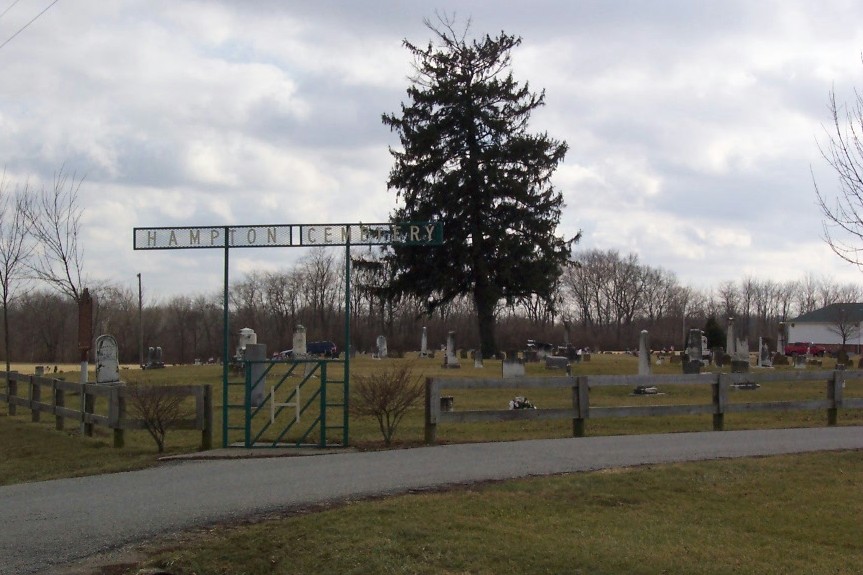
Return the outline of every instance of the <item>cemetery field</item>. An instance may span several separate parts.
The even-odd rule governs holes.
[[[67,420],[63,431],[54,430],[54,418],[44,414],[40,423],[31,423],[30,411],[19,407],[16,416],[8,416],[6,404],[0,404],[0,480],[2,484],[130,470],[159,464],[155,443],[144,430],[126,430],[124,448],[114,449],[111,430],[96,425],[93,437],[82,437],[73,420]],[[572,421],[564,419],[438,425],[437,434],[438,443],[498,441],[567,437],[572,435]],[[190,365],[151,370],[121,369],[121,377],[125,382],[153,385],[183,385],[210,384],[213,388],[213,446],[222,447],[222,374],[220,365]],[[644,434],[712,430],[711,415],[588,419],[586,435]],[[621,406],[710,404],[710,386],[658,385],[660,395],[635,396],[629,387],[601,387],[591,390],[591,406]],[[538,408],[570,408],[572,403],[570,390],[520,390],[515,382],[511,390],[452,390],[454,410],[503,410],[516,395],[526,396]],[[474,368],[472,360],[463,360],[461,369],[443,369],[440,358],[375,360],[361,355],[351,362],[352,379],[399,365],[409,364],[419,384],[427,377],[499,377],[501,362],[486,360],[482,369]],[[828,419],[824,411],[728,413],[725,418],[725,429],[738,429],[825,426]],[[825,398],[825,383],[775,382],[750,391],[730,391],[730,403],[813,400]],[[573,375],[637,374],[637,358],[623,354],[593,354],[591,361],[573,365]],[[352,415],[349,420],[349,445],[364,450],[385,448],[378,424],[372,417]],[[421,399],[407,414],[394,435],[393,447],[419,446],[424,442],[424,411]],[[167,433],[165,455],[193,452],[200,448],[201,432],[172,430]],[[839,410],[839,425],[863,425],[863,410]],[[526,375],[556,377],[564,374],[559,370],[546,370],[542,363],[528,363]],[[78,365],[58,366],[57,376],[76,382],[80,377]],[[863,397],[863,381],[848,381],[844,397]],[[230,386],[229,404],[243,404],[243,386]],[[680,374],[681,366],[665,364],[652,366],[653,373]],[[327,366],[332,379],[341,377],[341,363],[332,363]],[[231,425],[242,424],[242,409],[231,413]],[[12,368],[24,373],[33,373],[33,365],[17,365]],[[832,359],[826,358],[823,367],[806,369],[833,369]],[[340,441],[340,437],[328,432],[329,443]],[[108,410],[101,399],[96,412]],[[314,432],[307,440],[312,443],[319,439]],[[45,373],[54,378],[52,365]],[[275,373],[285,370],[286,366],[277,367]],[[794,371],[790,366],[775,369]],[[66,400],[73,405],[77,397]]]
[[[855,574],[863,563],[863,546],[859,534],[859,519],[863,514],[863,452],[825,453],[639,467],[478,485],[343,504],[268,519],[257,523],[211,527],[170,542],[151,545],[143,555],[150,559],[126,572],[133,573],[141,566],[159,567],[177,575],[200,573],[287,574],[292,573],[493,574],[497,573],[650,574]]]

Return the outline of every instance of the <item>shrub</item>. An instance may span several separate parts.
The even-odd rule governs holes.
[[[414,377],[411,364],[403,364],[399,366],[393,366],[371,374],[354,376],[353,388],[355,396],[351,406],[351,412],[357,415],[374,417],[377,421],[386,446],[390,446],[397,427],[407,411],[423,395],[424,390],[419,377]]]
[[[156,443],[159,454],[164,452],[166,434],[169,428],[175,427],[178,422],[191,416],[191,410],[182,405],[188,395],[176,393],[170,386],[146,386],[139,384],[128,384],[126,391],[126,395],[129,407],[134,415],[142,421],[145,428]]]

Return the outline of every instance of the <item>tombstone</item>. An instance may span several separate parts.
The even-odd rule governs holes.
[[[307,354],[307,350],[306,331],[304,325],[298,324],[295,329],[293,335],[293,346],[292,351],[293,357],[305,357]]]
[[[34,367],[34,372],[35,370],[35,375],[40,377],[44,376],[45,370],[45,366],[39,365]]]
[[[794,355],[794,367],[797,369],[806,369],[806,355]]]
[[[162,361],[162,351],[161,347],[154,347],[150,346],[148,349],[147,363],[140,367],[143,369],[151,369],[164,368],[164,364]]]
[[[251,406],[257,407],[263,404],[266,393],[266,375],[268,365],[264,362],[267,358],[265,344],[247,343],[244,350],[243,355],[244,360],[254,362],[250,366],[251,379],[249,383],[251,386]]]
[[[837,368],[838,370],[840,365],[844,367],[845,366],[850,365],[850,359],[849,355],[846,350],[842,349],[837,353]]]
[[[483,359],[481,350],[476,350],[474,353],[474,368],[479,369],[483,368]]]
[[[449,331],[448,335],[443,367],[446,368],[461,368],[456,352],[455,341],[455,331]]]
[[[101,335],[95,340],[96,380],[96,384],[120,384],[119,369],[119,359],[118,345],[114,336],[108,335]]]
[[[545,359],[545,369],[562,369],[566,370],[570,365],[568,358],[561,356],[546,355],[544,359]]]
[[[748,373],[750,369],[750,358],[748,348],[748,339],[747,338],[736,340],[735,347],[735,352],[731,356],[731,373]]]
[[[726,342],[726,353],[730,355],[733,358],[736,352],[736,339],[734,331],[734,321],[735,321],[733,317],[729,317],[728,322]]]
[[[387,341],[385,335],[379,335],[376,340],[376,348],[377,346],[376,357],[379,359],[383,359],[388,356]]]
[[[697,329],[689,329],[688,345],[686,351],[686,356],[682,366],[684,374],[699,374],[703,365],[702,358],[702,338],[701,330]]]
[[[639,340],[638,365],[638,375],[644,376],[652,374],[651,373],[649,346],[649,334],[647,330],[641,330]]]
[[[421,343],[419,357],[423,358],[428,356],[427,328],[425,326],[422,328]]]
[[[516,357],[509,357],[502,361],[502,378],[524,377],[525,373],[525,367],[523,362]]]
[[[777,354],[783,354],[783,356],[785,352],[786,338],[786,325],[784,322],[780,322],[777,337],[777,343],[776,350]]]
[[[245,348],[249,344],[257,344],[257,337],[255,331],[250,328],[242,328],[239,332],[236,356],[238,359],[242,359]]]
[[[759,338],[759,358],[758,365],[761,367],[772,367],[772,361],[769,349],[767,343],[762,339],[764,338]]]

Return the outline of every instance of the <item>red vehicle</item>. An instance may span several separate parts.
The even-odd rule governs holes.
[[[826,347],[810,342],[796,342],[787,344],[784,349],[785,356],[806,355],[824,356],[826,351]]]

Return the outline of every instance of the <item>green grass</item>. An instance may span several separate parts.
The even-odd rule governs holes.
[[[242,526],[217,526],[185,539],[178,547],[153,550],[145,565],[162,567],[177,575],[204,574],[442,574],[550,573],[599,574],[859,574],[863,553],[858,524],[863,513],[863,451],[654,466],[497,483],[348,504]]]
[[[173,543],[150,543],[144,563],[104,566],[103,574],[136,573],[141,566],[162,567],[177,575],[332,573],[444,574],[543,573],[604,574],[859,574],[863,556],[859,527],[863,509],[863,452],[855,451],[654,466],[487,484],[311,509],[242,525],[219,525],[173,538]],[[137,469],[158,464],[154,442],[143,432],[127,432],[125,449],[113,449],[110,431],[97,427],[93,438],[81,437],[70,421],[65,431],[54,431],[53,418],[44,415],[41,423],[30,423],[29,410],[10,417],[0,408],[0,484]],[[444,442],[491,441],[570,436],[568,420],[439,426],[438,435]],[[691,417],[607,419],[589,421],[588,435],[711,430],[710,416]],[[669,385],[663,397],[633,397],[626,388],[597,388],[590,397],[593,404],[708,403],[707,390]],[[211,384],[220,391],[221,370],[212,366],[189,366],[150,371],[124,370],[124,379],[158,384]],[[819,412],[727,414],[727,429],[824,426],[827,416]],[[732,392],[731,401],[773,401],[823,397],[824,385],[779,383],[750,392]],[[475,408],[502,409],[518,389],[497,392],[455,392],[455,409]],[[575,367],[575,374],[636,373],[635,357],[595,355],[592,361]],[[500,365],[487,361],[484,371],[465,366],[456,374],[441,369],[438,360],[414,361],[417,376],[495,377]],[[365,449],[382,449],[380,433],[371,418],[351,418],[351,443]],[[412,409],[396,436],[398,446],[420,445],[423,435],[423,409]],[[197,450],[200,433],[171,431],[166,440],[170,454]],[[567,392],[531,391],[530,398],[542,408],[568,404]],[[352,364],[353,373],[367,373],[382,364],[362,357]],[[862,424],[858,411],[840,411],[840,424]],[[217,444],[221,436],[221,392],[215,392]],[[863,397],[861,382],[849,382],[845,397]],[[653,372],[679,373],[679,366],[657,366]],[[528,365],[530,375],[549,375],[541,366]]]
[[[65,431],[54,431],[54,418],[43,413],[41,423],[30,423],[30,411],[19,407],[17,416],[7,416],[5,403],[0,408],[0,484],[130,470],[159,464],[155,445],[145,431],[126,431],[126,447],[114,450],[110,430],[96,426],[94,438],[81,437],[73,421],[67,420]],[[495,423],[449,424],[438,426],[437,435],[439,443],[497,441],[567,437],[573,432],[569,420],[539,420]],[[222,417],[221,368],[217,366],[177,366],[159,370],[122,370],[123,380],[158,385],[212,384],[214,391],[214,446],[221,446]],[[712,430],[711,416],[680,416],[587,420],[587,435],[611,435]],[[595,406],[710,403],[709,387],[679,386],[660,387],[666,395],[634,397],[628,387],[602,387],[591,390],[591,404]],[[725,415],[726,430],[741,429],[826,426],[826,414],[820,411],[796,411],[792,412],[759,412]],[[825,397],[825,385],[821,383],[794,384],[779,382],[764,385],[756,391],[730,392],[730,402],[818,399]],[[484,369],[474,369],[471,361],[464,361],[460,370],[444,370],[439,359],[391,359],[386,362],[410,362],[417,377],[496,377],[500,372],[500,362],[486,360]],[[454,390],[455,409],[505,409],[511,398],[526,393],[515,387],[509,390]],[[637,373],[637,360],[631,355],[594,355],[591,361],[574,366],[574,375]],[[351,416],[350,421],[350,444],[360,449],[383,449],[383,440],[374,418]],[[407,413],[394,438],[394,447],[419,446],[424,438],[423,406],[418,405]],[[192,431],[169,431],[166,443],[167,454],[194,452],[200,444],[200,433]],[[569,390],[530,390],[528,396],[539,407],[570,407],[571,401]],[[351,363],[352,374],[367,374],[383,365],[381,361],[361,357]],[[863,425],[863,410],[840,410],[839,425]],[[846,397],[863,397],[863,381],[850,381],[845,391]],[[548,371],[540,364],[527,364],[528,375],[556,376],[561,373]],[[654,366],[654,373],[680,374],[680,366]],[[242,387],[231,387],[230,403],[242,403]],[[75,380],[77,376],[71,365],[66,373],[57,374]],[[233,415],[232,424],[240,424],[240,410]],[[22,373],[28,373],[28,366],[17,366]],[[107,411],[103,402],[96,409]],[[67,399],[71,406],[77,397]]]

